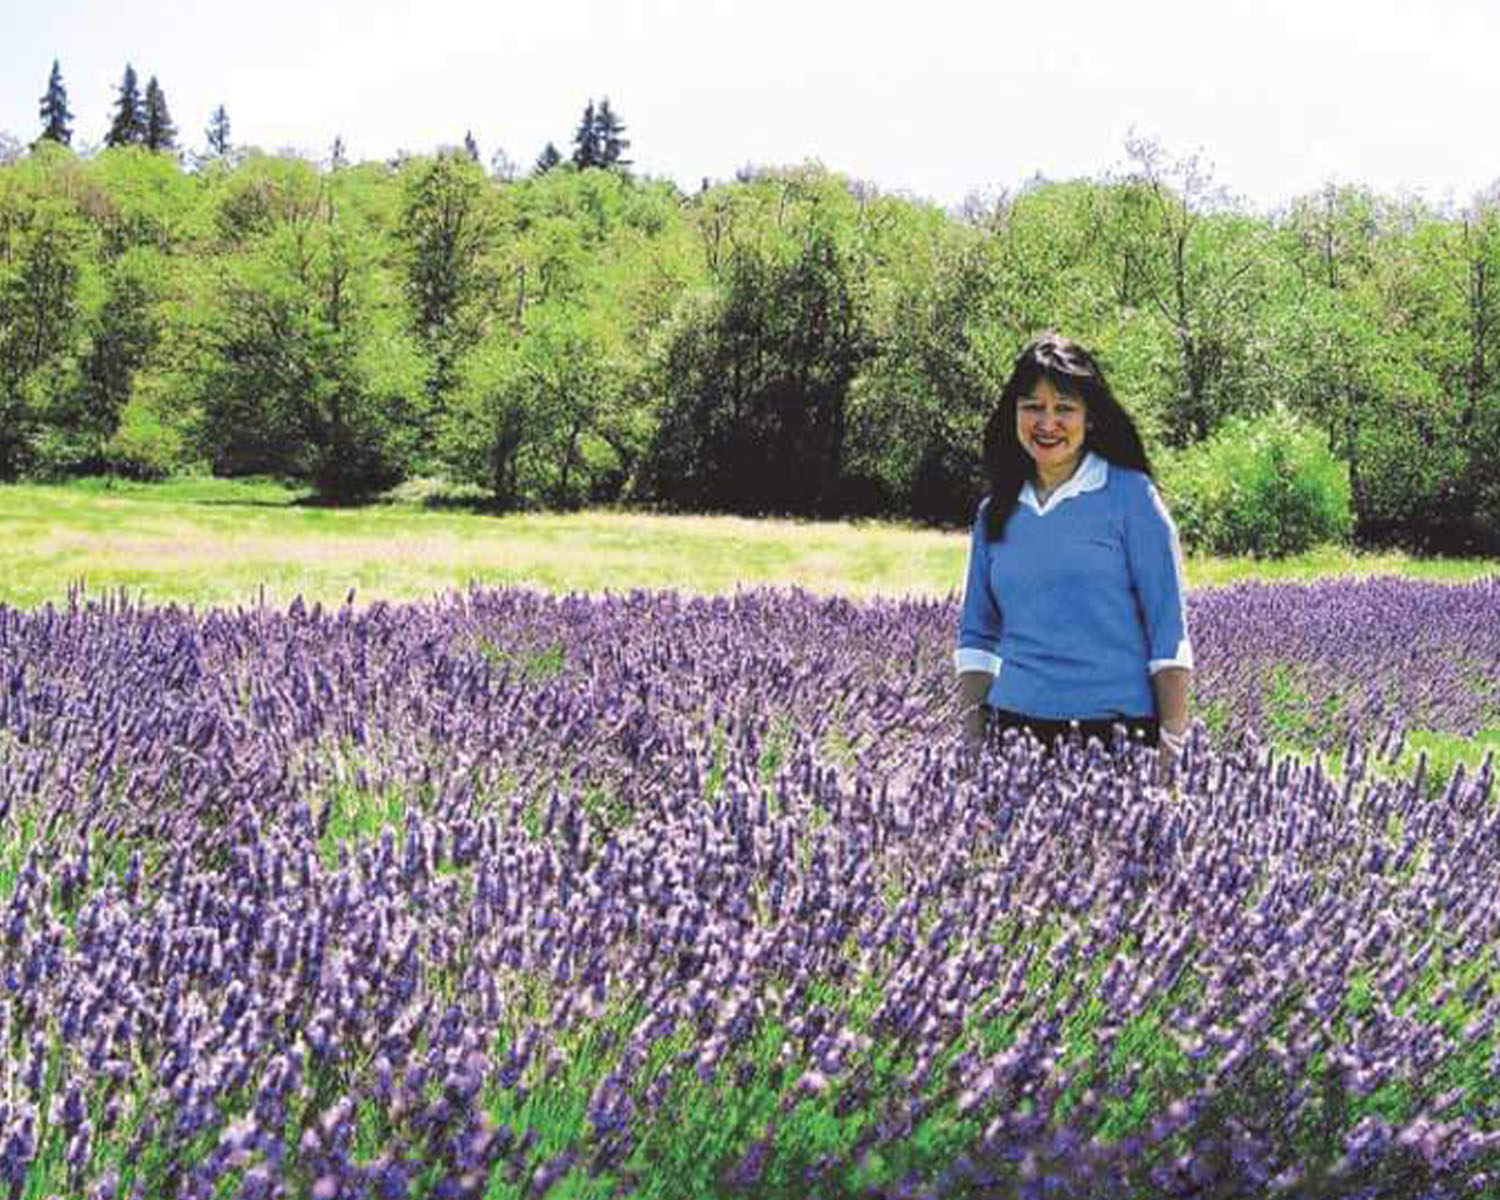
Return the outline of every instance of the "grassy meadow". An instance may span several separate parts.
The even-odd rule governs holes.
[[[960,588],[967,544],[964,533],[882,522],[825,522],[609,511],[491,515],[456,505],[418,487],[397,493],[391,501],[352,509],[306,504],[306,493],[265,481],[187,480],[155,485],[93,482],[66,486],[15,485],[0,487],[0,603],[23,608],[63,601],[75,585],[95,594],[122,590],[147,602],[230,606],[255,600],[343,602],[352,587],[358,603],[422,599],[470,584],[526,585],[557,593],[670,588],[697,593],[724,593],[744,585],[796,586],[822,594],[941,596]],[[1335,576],[1394,575],[1460,582],[1500,572],[1500,560],[1419,559],[1396,553],[1369,554],[1329,547],[1281,561],[1190,556],[1186,564],[1189,587],[1221,586],[1248,579],[1308,581]]]

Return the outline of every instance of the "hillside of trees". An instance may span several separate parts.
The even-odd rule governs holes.
[[[380,163],[322,163],[229,149],[227,116],[217,112],[220,150],[185,165],[137,140],[81,157],[52,137],[0,165],[0,480],[111,472],[146,478],[184,471],[281,475],[336,501],[361,498],[415,476],[479,485],[499,508],[623,504],[689,510],[968,521],[981,491],[981,429],[1017,348],[1038,330],[1055,327],[1095,347],[1155,453],[1170,461],[1239,419],[1274,413],[1315,425],[1347,467],[1358,538],[1438,549],[1474,549],[1500,524],[1500,207],[1482,202],[1456,213],[1355,188],[1329,188],[1262,217],[1225,202],[1197,165],[1132,142],[1127,168],[1093,179],[1032,183],[953,213],[811,166],[754,170],[693,193],[628,173],[620,122],[518,178],[487,173],[471,148]]]

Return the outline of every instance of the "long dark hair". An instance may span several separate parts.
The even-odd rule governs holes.
[[[1045,379],[1060,393],[1084,401],[1088,423],[1083,445],[1084,452],[1092,451],[1114,465],[1131,468],[1152,476],[1147,454],[1133,420],[1115,398],[1092,354],[1071,339],[1048,331],[1034,340],[1019,353],[999,401],[984,430],[983,460],[991,495],[986,516],[986,539],[999,541],[1025,482],[1035,478],[1035,463],[1017,438],[1017,406],[1019,398],[1030,393],[1039,379]]]

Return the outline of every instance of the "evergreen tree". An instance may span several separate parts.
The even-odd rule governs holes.
[[[168,111],[165,95],[154,74],[148,82],[145,95],[144,145],[151,151],[171,151],[176,149],[176,129]]]
[[[574,150],[572,162],[580,170],[601,165],[601,149],[597,136],[597,121],[594,103],[591,98],[573,138]]]
[[[561,164],[563,160],[559,151],[553,142],[549,141],[535,163],[534,174],[539,175],[544,174]]]
[[[600,159],[599,165],[609,168],[628,168],[631,164],[631,160],[624,158],[623,153],[632,143],[623,137],[626,127],[612,109],[608,97],[602,100],[596,114],[594,136]]]
[[[70,125],[73,115],[68,108],[66,90],[63,83],[58,59],[54,59],[46,91],[40,102],[39,116],[43,124],[41,140],[51,140],[62,145],[70,145],[72,131]]]
[[[463,142],[464,149],[471,161],[478,163],[480,160],[480,152],[478,144],[471,131],[466,131]]]
[[[213,113],[205,133],[208,146],[211,153],[220,158],[226,157],[231,150],[230,131],[230,122],[224,105],[220,104]]]
[[[144,143],[145,129],[143,106],[139,92],[137,76],[133,66],[127,63],[117,99],[115,113],[105,139],[106,147],[117,147]]]
[[[329,165],[330,169],[336,171],[348,165],[346,145],[341,135],[336,135],[330,150]]]

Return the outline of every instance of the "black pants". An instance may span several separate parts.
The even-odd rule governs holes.
[[[1119,717],[1085,720],[1064,720],[1037,718],[1002,709],[990,708],[987,724],[990,736],[997,736],[1007,729],[1028,729],[1049,749],[1058,737],[1068,741],[1075,737],[1084,745],[1090,737],[1097,738],[1107,750],[1114,747],[1114,730],[1117,725],[1123,726],[1128,740],[1154,747],[1159,746],[1159,721],[1153,717]]]

